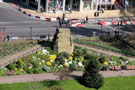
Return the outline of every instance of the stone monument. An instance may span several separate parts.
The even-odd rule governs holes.
[[[54,51],[55,49],[58,53],[62,52],[66,52],[70,54],[73,52],[74,47],[72,38],[70,34],[70,29],[66,28],[58,28],[57,30],[56,28],[56,33],[55,33],[53,41],[54,43]]]

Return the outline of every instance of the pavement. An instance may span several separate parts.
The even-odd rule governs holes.
[[[0,84],[11,84],[15,83],[30,82],[45,81],[52,80],[58,80],[60,79],[59,76],[54,73],[42,73],[40,74],[26,74],[22,75],[8,76],[0,76]],[[130,76],[135,76],[135,70],[121,70],[119,71],[100,71],[100,75],[101,73],[103,77],[115,77]],[[70,73],[69,74],[74,78],[75,78],[79,77],[83,75],[83,72],[79,71],[74,71]]]
[[[19,8],[26,13],[28,13],[34,16],[40,17],[51,18],[57,18],[58,16],[62,17],[64,12],[65,15],[66,13],[66,18],[69,19],[82,19],[86,18],[87,15],[89,19],[90,18],[101,18],[116,17],[121,17],[122,15],[120,12],[120,10],[105,10],[105,12],[104,13],[100,13],[99,16],[100,17],[96,17],[94,16],[95,10],[87,11],[80,11],[82,12],[78,11],[74,11],[74,9],[71,14],[67,11],[63,12],[61,11],[57,11],[56,14],[52,13],[48,13],[44,12],[38,13],[37,10],[27,6],[24,4],[20,4],[22,5],[18,4],[20,5],[17,4]],[[15,7],[17,6],[13,3],[10,4]]]

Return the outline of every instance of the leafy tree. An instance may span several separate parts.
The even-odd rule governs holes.
[[[85,67],[85,69],[82,80],[83,80],[83,83],[86,87],[98,89],[103,86],[103,78],[101,74],[99,74],[100,67],[99,62],[98,62],[96,57],[91,57],[91,58],[89,62],[88,66]]]

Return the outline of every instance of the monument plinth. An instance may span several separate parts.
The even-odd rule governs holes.
[[[70,54],[74,51],[73,50],[74,47],[72,38],[70,34],[70,29],[66,28],[59,28],[55,31],[57,32],[55,33],[53,41],[54,41],[54,51],[55,49],[58,53],[62,52],[66,52]]]

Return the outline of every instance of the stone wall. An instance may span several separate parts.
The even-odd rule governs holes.
[[[66,28],[58,28],[54,37],[54,51],[55,49],[58,53],[62,52],[66,52],[70,54],[74,51],[73,50],[74,47],[72,38],[70,34],[70,29]]]

